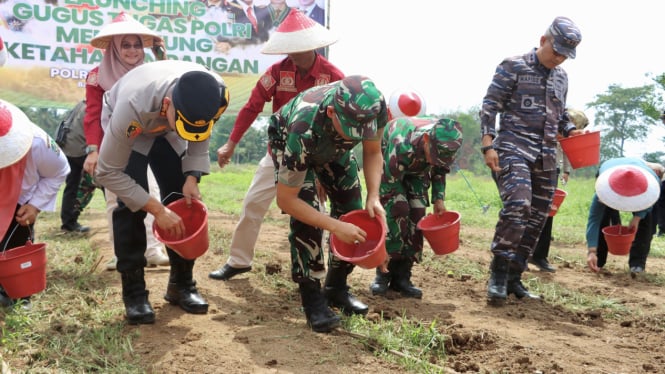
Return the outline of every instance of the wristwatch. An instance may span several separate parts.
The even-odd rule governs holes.
[[[96,145],[87,145],[85,149],[85,153],[88,154],[92,152],[97,152],[98,150],[98,146]]]
[[[484,155],[487,151],[491,149],[495,149],[493,144],[489,144],[491,145],[481,147],[480,149],[482,154]]]

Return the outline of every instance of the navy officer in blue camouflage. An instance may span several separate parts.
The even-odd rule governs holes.
[[[493,255],[487,293],[488,302],[492,305],[502,305],[510,293],[519,298],[539,298],[527,290],[521,282],[521,274],[527,266],[527,259],[535,247],[548,214],[556,186],[557,171],[556,162],[557,132],[565,137],[581,134],[583,130],[577,130],[565,111],[568,86],[567,74],[559,65],[569,58],[575,58],[577,45],[581,42],[581,31],[568,17],[557,17],[540,38],[540,46],[525,54],[504,59],[496,69],[493,79],[484,98],[480,114],[481,120],[482,151],[486,165],[491,169],[504,205],[500,212],[491,248]],[[495,125],[497,113],[501,115],[498,131]]]

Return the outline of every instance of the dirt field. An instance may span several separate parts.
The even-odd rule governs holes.
[[[448,361],[435,363],[448,373],[665,373],[664,328],[665,305],[662,289],[658,284],[665,269],[665,259],[649,258],[646,275],[632,279],[627,272],[627,257],[611,257],[606,266],[610,273],[599,275],[591,273],[582,264],[583,244],[575,248],[558,247],[555,242],[552,261],[559,270],[554,274],[541,273],[535,269],[524,273],[524,278],[538,277],[544,282],[558,283],[570,291],[607,295],[635,314],[604,319],[599,311],[573,312],[554,305],[551,301],[519,301],[511,297],[506,305],[500,308],[487,306],[485,301],[486,277],[481,280],[459,276],[440,276],[420,265],[414,267],[413,282],[424,290],[423,300],[405,299],[396,294],[388,298],[373,297],[367,289],[375,272],[357,268],[349,279],[354,293],[371,306],[368,318],[397,318],[404,315],[415,321],[437,321],[438,328],[452,338],[447,344]],[[126,326],[128,330],[138,329],[141,334],[135,344],[135,353],[142,356],[147,372],[162,373],[404,373],[405,368],[374,355],[358,338],[341,331],[325,334],[314,333],[307,328],[297,289],[290,285],[288,244],[284,218],[276,214],[274,220],[263,225],[253,270],[226,282],[211,280],[206,275],[226,262],[227,250],[214,244],[215,235],[229,238],[236,221],[231,217],[213,213],[209,222],[212,238],[211,249],[197,261],[195,269],[200,292],[207,298],[210,308],[208,315],[190,315],[166,303],[162,298],[168,278],[168,268],[148,269],[146,277],[157,319],[156,325]],[[461,248],[451,256],[462,256],[477,262],[487,269],[489,261],[488,246],[492,233],[491,229],[474,229],[462,225]],[[88,223],[95,227],[92,239],[107,259],[111,254],[106,239],[105,222],[101,214],[99,219]],[[121,307],[119,274],[99,269],[112,282],[117,281],[117,293],[111,294]],[[276,276],[266,277],[266,268],[283,270]],[[446,256],[439,256],[433,261],[447,261]],[[276,283],[290,286],[274,287]]]

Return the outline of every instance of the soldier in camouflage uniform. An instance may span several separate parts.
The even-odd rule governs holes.
[[[565,137],[580,134],[583,130],[576,130],[565,110],[568,85],[566,73],[559,65],[567,59],[575,57],[575,49],[581,40],[581,34],[577,26],[568,18],[557,16],[540,39],[540,46],[523,55],[507,58],[498,66],[492,81],[483,100],[481,119],[482,152],[487,166],[492,170],[503,203],[491,248],[493,257],[487,295],[489,304],[502,304],[511,292],[519,298],[536,296],[529,293],[521,282],[521,274],[527,265],[527,259],[534,248],[549,212],[556,185],[557,172],[556,158],[557,132]],[[501,113],[498,134],[495,125],[497,113]]]
[[[420,262],[422,258],[423,238],[422,231],[416,229],[417,222],[426,215],[426,208],[430,205],[427,194],[431,184],[434,214],[442,214],[446,209],[444,204],[445,192],[445,178],[462,143],[462,130],[460,124],[454,120],[445,118],[404,117],[390,121],[383,134],[382,149],[384,160],[384,169],[380,189],[381,201],[387,213],[386,218],[388,230],[386,248],[390,258],[387,273],[382,272],[380,268],[376,268],[376,277],[369,290],[375,295],[385,295],[389,287],[407,297],[422,298],[422,291],[411,283],[411,270],[414,262]]]
[[[271,116],[268,131],[272,158],[276,168],[277,204],[283,211],[291,216],[289,241],[291,246],[292,278],[298,284],[308,324],[315,332],[328,332],[339,325],[340,319],[327,305],[338,307],[346,314],[365,314],[369,308],[350,294],[346,279],[355,266],[330,254],[326,275],[322,248],[323,230],[327,230],[346,243],[365,242],[367,233],[353,224],[341,222],[336,218],[347,212],[362,208],[361,186],[358,175],[359,170],[352,149],[361,142],[363,147],[363,168],[367,190],[366,208],[372,218],[384,219],[385,213],[379,198],[379,187],[383,163],[380,148],[380,135],[387,122],[387,111],[384,97],[369,78],[359,76],[349,76],[340,81],[308,89],[297,96]],[[319,211],[319,203],[314,182],[316,177],[329,196],[331,217]],[[325,276],[325,287],[322,295],[320,281]]]

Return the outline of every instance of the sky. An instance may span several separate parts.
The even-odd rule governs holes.
[[[665,72],[665,51],[661,37],[665,28],[662,17],[662,5],[650,0],[610,1],[561,0],[554,2],[538,2],[522,0],[488,1],[476,0],[455,1],[437,0],[405,1],[369,0],[331,0],[329,27],[340,39],[329,48],[329,59],[347,75],[362,74],[372,78],[388,100],[394,90],[406,88],[417,90],[425,99],[428,113],[464,111],[480,105],[497,65],[506,57],[523,54],[538,46],[540,37],[556,16],[568,16],[579,26],[582,36],[575,59],[569,59],[562,64],[569,76],[568,106],[584,110],[590,118],[593,127],[595,118],[585,105],[595,100],[596,95],[605,93],[612,83],[627,88],[653,83],[646,74],[658,75]],[[658,128],[655,139],[660,140],[665,133],[665,128]],[[652,146],[662,147],[662,141]]]

